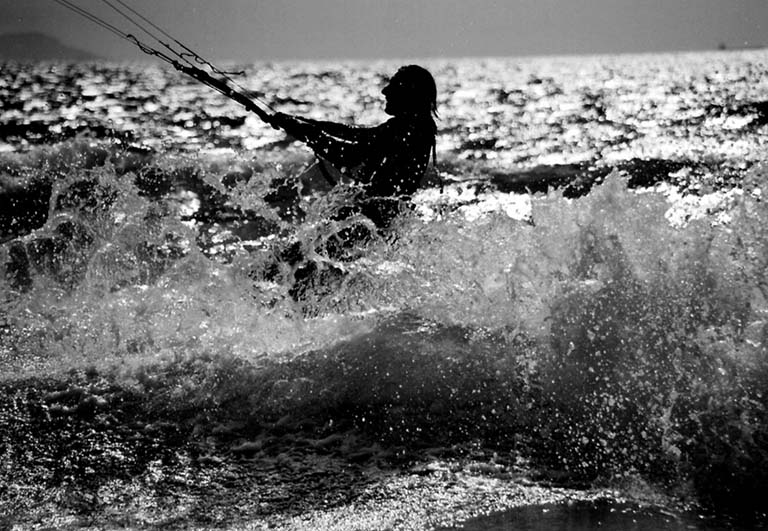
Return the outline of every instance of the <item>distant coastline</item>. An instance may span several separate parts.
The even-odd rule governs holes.
[[[90,52],[69,46],[46,34],[38,32],[26,32],[22,33],[4,34],[0,35],[0,60],[7,61],[36,61],[57,60],[80,61],[93,61],[102,60],[103,58]]]
[[[745,43],[738,45],[732,45],[725,42],[720,42],[717,47],[718,50],[723,51],[757,50],[764,49],[768,48],[768,45],[764,44],[750,43],[745,42]]]

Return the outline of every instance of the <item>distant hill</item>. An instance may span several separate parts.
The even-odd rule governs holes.
[[[58,60],[84,61],[101,59],[97,55],[65,45],[56,39],[42,33],[34,33],[0,34],[0,60],[33,61]]]

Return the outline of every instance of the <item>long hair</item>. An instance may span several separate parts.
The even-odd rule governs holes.
[[[412,64],[401,67],[396,73],[395,77],[399,78],[399,81],[409,88],[417,110],[430,118],[432,134],[431,158],[433,163],[433,167],[439,178],[439,170],[437,169],[436,144],[437,127],[433,119],[438,117],[437,106],[437,87],[434,78],[428,70],[418,65]]]
[[[411,64],[402,67],[396,72],[395,76],[405,85],[411,90],[413,100],[420,109],[428,110],[433,117],[438,117],[437,108],[437,88],[435,80],[428,70],[418,65]]]

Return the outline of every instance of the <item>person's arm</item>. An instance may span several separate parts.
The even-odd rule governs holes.
[[[288,115],[283,113],[275,113],[272,117],[270,122],[272,126],[283,130],[298,140],[304,142],[320,157],[326,160],[338,169],[353,168],[364,162],[368,155],[369,148],[373,141],[374,134],[372,129],[352,126],[331,122],[321,121]]]
[[[323,121],[289,115],[278,111],[271,116],[269,122],[272,126],[283,130],[300,141],[306,141],[315,136],[326,135],[345,140],[352,141],[361,141],[365,139],[368,129],[327,121]]]

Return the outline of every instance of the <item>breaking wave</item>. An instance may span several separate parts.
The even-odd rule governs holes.
[[[640,476],[682,495],[694,493],[703,503],[751,514],[765,510],[753,498],[767,484],[768,428],[766,387],[768,209],[760,194],[768,169],[756,164],[739,187],[723,191],[704,213],[664,187],[630,191],[625,177],[615,171],[583,197],[569,198],[555,190],[523,198],[462,189],[459,183],[423,193],[416,208],[399,217],[392,237],[376,238],[342,258],[329,250],[340,227],[330,215],[354,190],[345,188],[321,195],[310,177],[290,180],[308,161],[156,156],[75,144],[57,150],[5,157],[6,173],[39,185],[43,198],[19,219],[43,219],[39,228],[27,234],[10,232],[2,248],[2,374],[7,378],[83,369],[102,371],[143,392],[158,409],[181,403],[213,425],[226,419],[261,425],[266,422],[350,423],[392,445],[480,444],[524,456],[543,471],[560,471],[576,481],[613,481]],[[296,296],[296,270],[311,261],[317,279]],[[300,248],[299,261],[285,259],[285,248]]]

